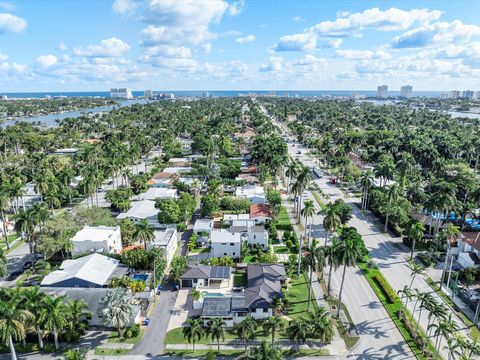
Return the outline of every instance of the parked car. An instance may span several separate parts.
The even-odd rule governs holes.
[[[148,317],[143,320],[143,324],[144,326],[148,326],[150,321],[150,320]]]
[[[23,272],[24,271],[15,271],[13,272],[9,275],[8,276],[6,279],[8,281],[13,281],[19,277]]]

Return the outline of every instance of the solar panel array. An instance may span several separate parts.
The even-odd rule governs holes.
[[[205,297],[204,301],[202,313],[203,316],[213,316],[226,317],[230,316],[231,312],[231,299],[228,297]]]
[[[210,277],[210,278],[217,279],[229,279],[230,277],[230,267],[222,266],[214,266],[211,268]]]

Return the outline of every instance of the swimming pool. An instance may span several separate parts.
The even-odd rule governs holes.
[[[132,280],[135,281],[141,281],[146,282],[149,276],[146,274],[135,274],[132,276]]]
[[[204,292],[202,293],[204,297],[222,297],[225,296],[221,293],[214,293]]]

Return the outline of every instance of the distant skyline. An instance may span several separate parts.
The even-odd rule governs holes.
[[[480,1],[349,1],[135,0],[70,1],[64,0],[26,0],[18,1],[0,0],[0,93],[18,92],[106,91],[111,87],[128,87],[133,89],[206,90],[368,90],[375,91],[378,85],[388,85],[390,91],[399,91],[402,85],[412,85],[414,91],[480,90]]]

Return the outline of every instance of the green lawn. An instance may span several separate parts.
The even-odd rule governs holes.
[[[192,350],[166,350],[165,353],[181,357],[192,358],[197,358],[205,356],[209,351],[209,350],[196,350],[193,354]],[[217,351],[211,350],[210,351],[214,351],[217,356],[221,356],[230,357],[236,358],[242,355],[245,352],[242,350],[221,350],[219,354]]]
[[[210,252],[210,249],[208,248],[195,248],[191,250],[190,253],[196,253],[194,254],[202,253],[206,253]]]
[[[143,335],[146,329],[142,328],[141,328],[138,336],[130,338],[118,338],[118,335],[116,331],[111,332],[111,333],[108,338],[107,342],[112,343],[120,343],[135,344],[139,342]]]
[[[278,254],[289,254],[290,252],[289,248],[285,246],[274,246],[273,248],[275,253]]]
[[[418,359],[422,360],[426,359],[418,345],[414,341],[412,336],[399,318],[398,313],[401,308],[406,313],[407,317],[411,319],[409,311],[405,309],[398,297],[396,299],[393,304],[388,303],[383,291],[373,277],[378,274],[382,277],[384,277],[378,269],[369,268],[367,262],[361,262],[359,266],[370,285],[375,292],[399,330]],[[434,346],[430,340],[427,348],[432,352],[434,352]],[[423,330],[422,332],[420,328],[420,334],[424,336]],[[412,320],[412,324],[416,324],[415,320]],[[386,284],[389,286],[388,282],[384,279]]]
[[[234,276],[234,286],[246,286],[247,284],[247,274],[245,273],[235,273]]]
[[[337,320],[333,319],[336,323],[337,328],[340,336],[345,342],[347,350],[355,346],[358,342],[360,338],[359,336],[352,336],[348,334],[341,320],[337,318]],[[354,324],[351,317],[346,306],[342,302],[342,309],[350,324]],[[331,308],[338,305],[338,299],[331,298],[327,300]]]
[[[304,274],[299,276],[295,276],[290,279],[290,285],[289,290],[285,292],[286,299],[288,300],[289,304],[287,308],[287,316],[293,319],[297,318],[302,317],[307,309],[308,305],[308,283],[306,275]],[[314,296],[312,296],[311,306],[317,306]]]
[[[256,255],[248,255],[243,258],[243,263],[251,264],[252,263],[256,263]]]
[[[176,328],[169,331],[167,333],[164,340],[165,344],[189,344],[185,340],[182,333],[183,328],[179,327],[181,328]],[[230,340],[234,340],[238,338],[236,334],[230,329],[225,331],[225,341],[227,344]],[[259,323],[255,336],[255,340],[259,340],[259,341],[267,339]],[[212,341],[210,338],[204,337],[196,344],[201,344],[205,345],[210,344],[216,344],[216,341]],[[277,334],[277,338],[281,338],[282,335]],[[271,339],[269,335],[268,340]]]
[[[278,216],[278,225],[286,225],[291,224],[286,208],[283,206],[281,206],[280,209]]]
[[[122,355],[129,354],[127,353],[131,350],[127,349],[108,349],[96,348],[94,352],[95,355],[112,356],[118,355]]]

